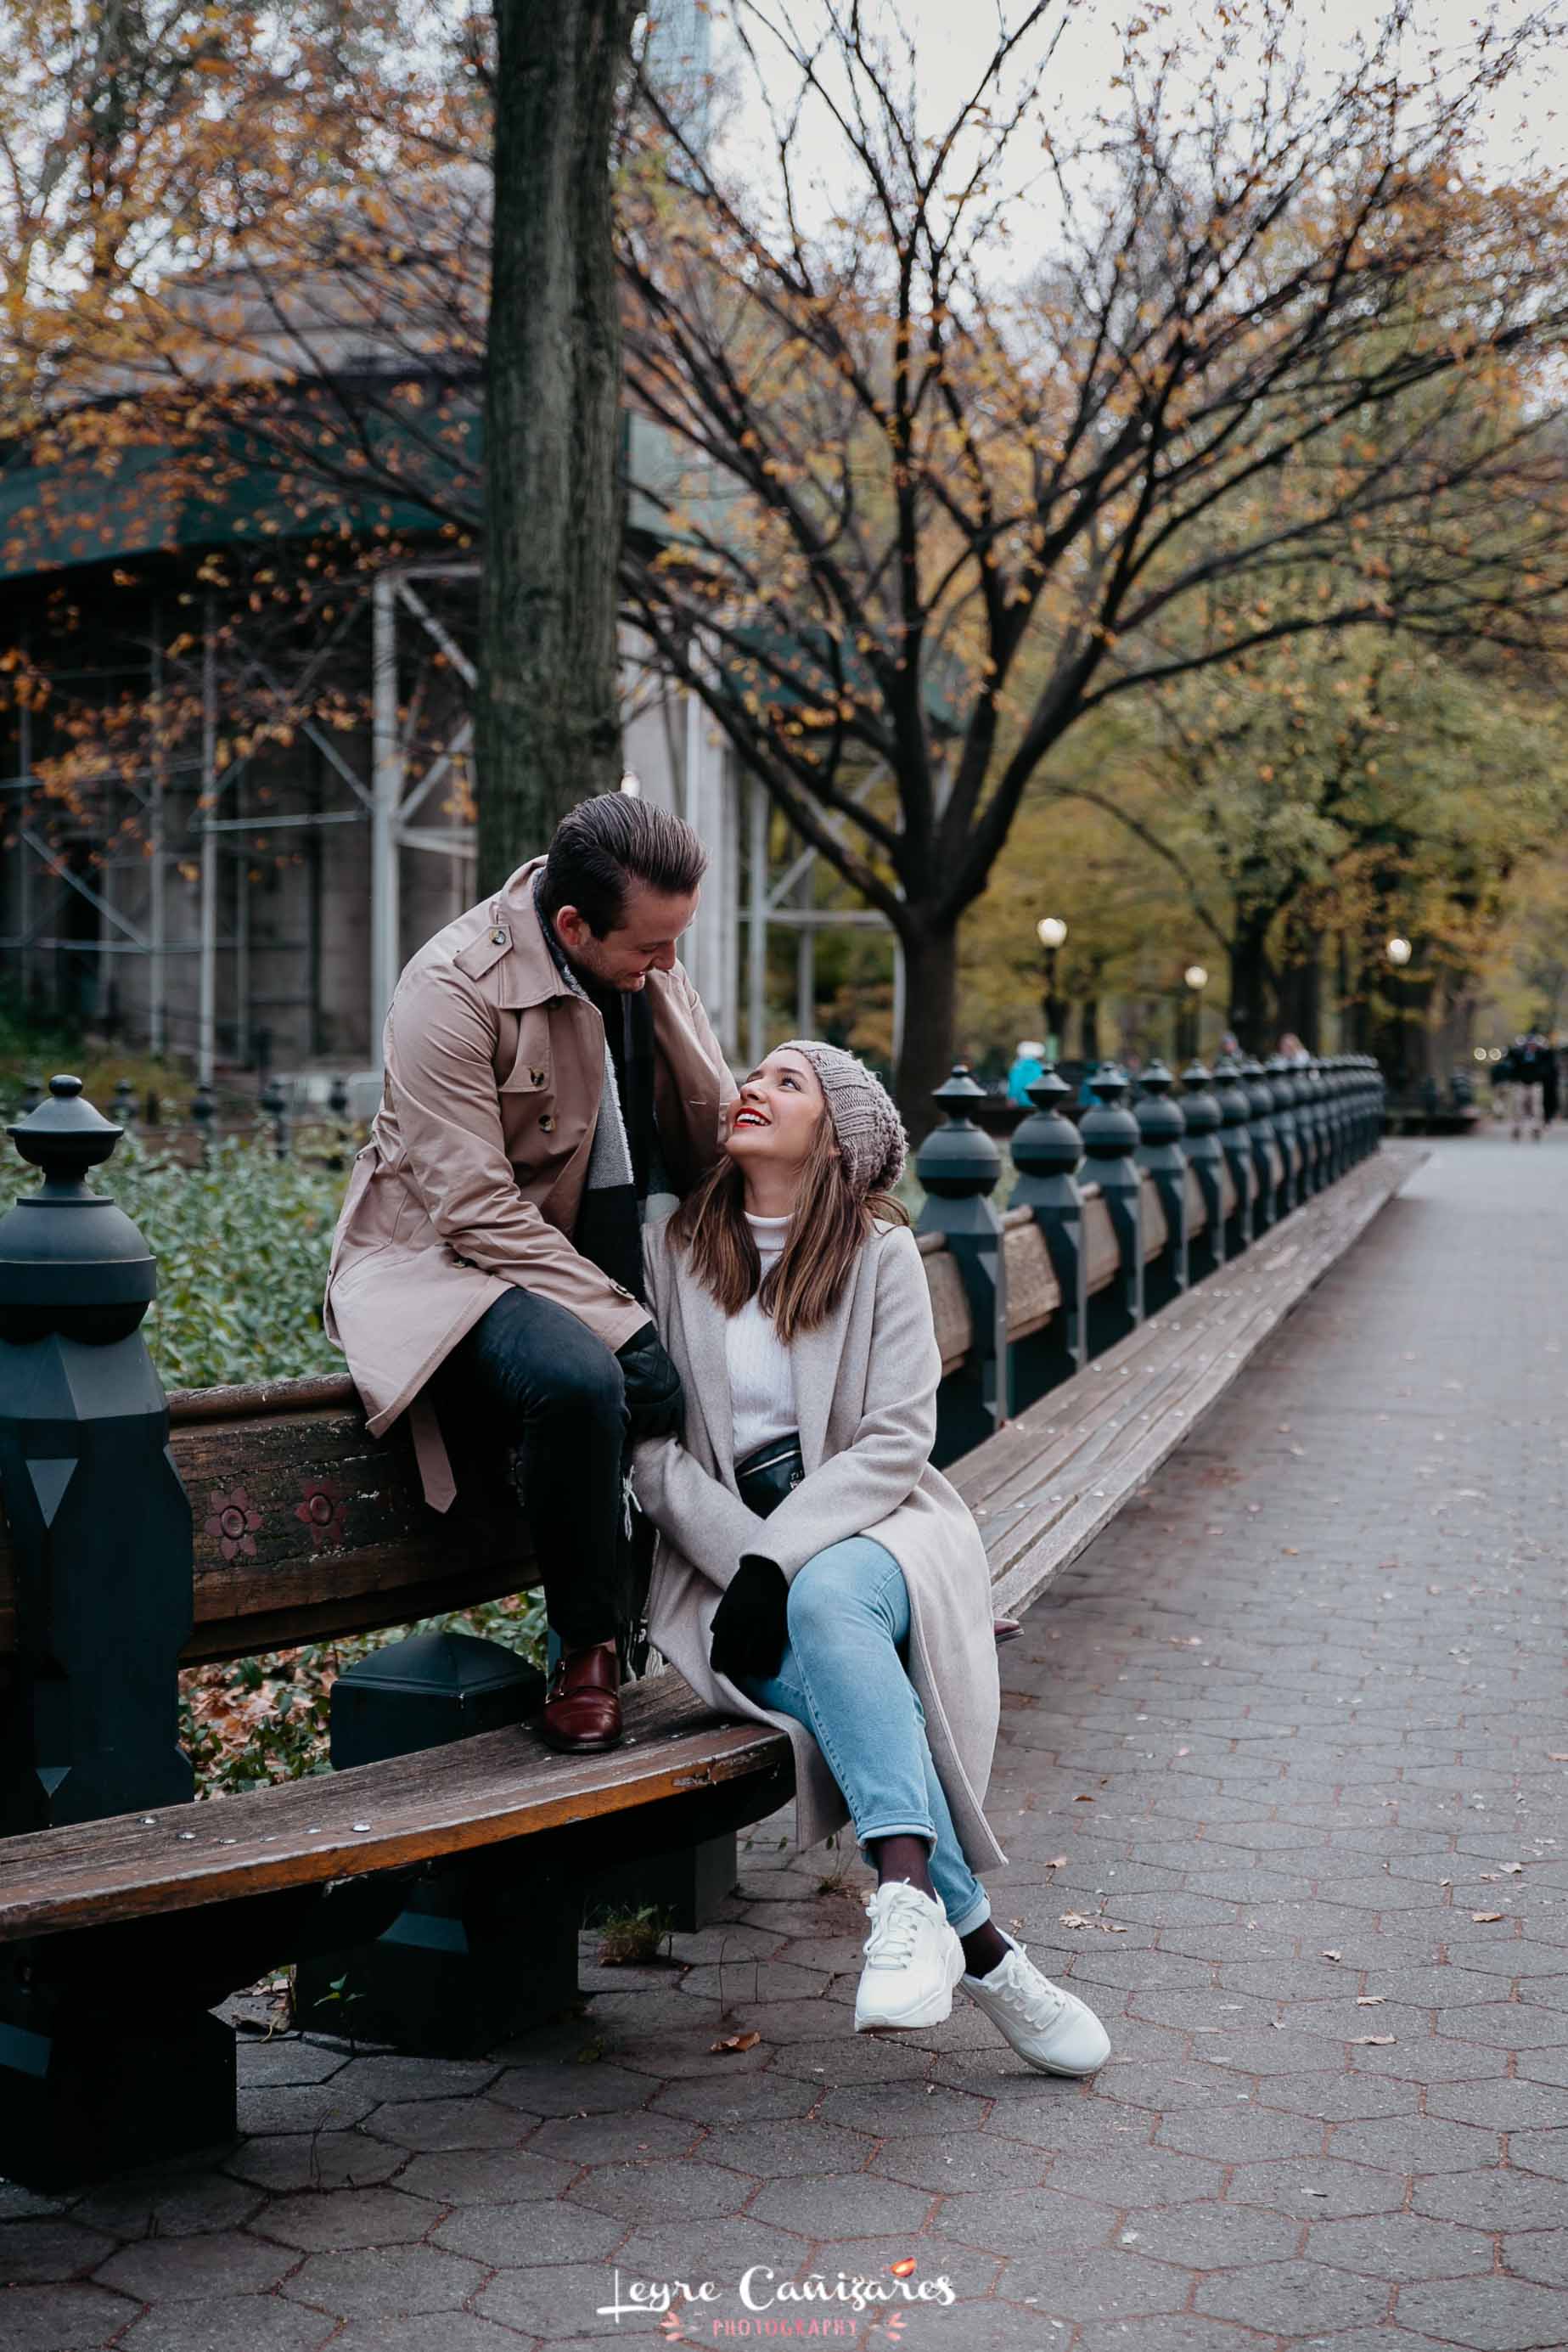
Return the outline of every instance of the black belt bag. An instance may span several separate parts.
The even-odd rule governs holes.
[[[737,1484],[741,1500],[757,1517],[767,1517],[804,1478],[803,1459],[799,1434],[791,1434],[759,1448],[736,1465]]]

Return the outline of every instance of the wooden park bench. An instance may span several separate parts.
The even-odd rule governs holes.
[[[547,2008],[571,1996],[584,1880],[636,1856],[707,1847],[778,1810],[793,1790],[789,1741],[764,1727],[716,1718],[667,1670],[627,1688],[622,1747],[600,1758],[561,1758],[514,1724],[213,1802],[100,1801],[96,1815],[0,1838],[0,2174],[50,2187],[233,2133],[233,2044],[210,2005],[285,1959],[331,1972],[340,1953],[461,1921],[468,1894],[497,1928],[493,1963],[516,1973],[520,1951],[534,1954],[533,1996]],[[1030,1200],[998,1214],[996,1151],[968,1123],[956,1075],[920,1166],[932,1189],[920,1235],[943,1361],[939,1452],[985,1534],[998,1618],[1018,1617],[1155,1471],[1408,1175],[1420,1152],[1379,1150],[1375,1073],[1327,1067],[1313,1120],[1226,1156],[1200,1114],[1212,1097],[1192,1086],[1192,1163],[1083,1124],[1094,1178],[1076,1183],[1079,1138],[1045,1107],[1013,1145]],[[173,1644],[186,1665],[396,1626],[515,1591],[530,1580],[519,1513],[500,1482],[439,1517],[425,1507],[404,1433],[371,1440],[350,1381],[328,1378],[180,1393],[168,1398],[168,1458],[191,1507],[192,1547],[183,1562],[143,1562],[166,1601],[183,1575],[190,1606]],[[113,1674],[72,1608],[20,1638],[18,1596],[68,1589],[64,1559],[108,1584],[136,1569],[140,1497],[122,1490],[82,1495],[85,1517],[17,1517],[19,1483],[72,1496],[47,1465],[76,1451],[57,1429],[29,1438],[25,1472],[16,1440],[18,1281],[34,1331],[62,1313],[8,1248],[20,1208],[0,1235],[0,1458],[13,1548],[0,1552],[0,1652],[26,1696],[54,1674]],[[43,1731],[32,1759],[16,1746],[0,1779],[0,1801],[46,1811]],[[1145,1318],[1139,1309],[1145,1276],[1213,1268]],[[1123,1334],[1095,1355],[1094,1305],[1115,1295]],[[52,1295],[75,1300],[106,1272],[90,1255]],[[142,1352],[135,1314],[94,1346]],[[1251,1209],[1260,1227],[1238,1255],[1236,1224]],[[13,1703],[17,1736],[47,1716]],[[1281,1214],[1286,1183],[1307,1187],[1303,1205]],[[1267,1178],[1256,1202],[1242,1200],[1253,1165]],[[172,1738],[173,1657],[162,1717]],[[446,1909],[427,1895],[446,1872]],[[148,1486],[149,1518],[167,1504]]]

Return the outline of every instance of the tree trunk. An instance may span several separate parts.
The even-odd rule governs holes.
[[[1099,1017],[1100,1001],[1097,993],[1083,998],[1081,1008],[1081,1056],[1088,1070],[1092,1071],[1102,1059],[1099,1036]]]
[[[1271,916],[1239,919],[1230,950],[1231,990],[1230,1024],[1244,1052],[1265,1055],[1274,1049],[1269,1034],[1270,966],[1265,944]]]
[[[913,1144],[918,1144],[938,1121],[939,1114],[930,1097],[947,1079],[953,1066],[957,973],[957,934],[956,927],[924,927],[904,938],[905,1005],[903,1045],[895,1081],[896,1103]]]
[[[1315,947],[1297,953],[1280,973],[1278,983],[1280,1028],[1295,1033],[1312,1054],[1322,1050],[1322,968],[1320,952]]]
[[[609,155],[616,93],[636,12],[632,0],[494,0],[497,36],[492,284],[485,393],[485,541],[476,716],[479,887],[494,889],[521,860],[542,850],[561,814],[583,797],[619,785],[621,740],[616,650],[617,578],[622,520],[620,332]]]

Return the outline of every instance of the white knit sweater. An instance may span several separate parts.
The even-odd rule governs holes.
[[[758,1449],[798,1430],[790,1352],[778,1339],[772,1318],[764,1313],[755,1294],[727,1323],[726,1340],[733,1419],[735,1459],[740,1461]],[[789,1222],[789,1216],[767,1218],[746,1214],[765,1276],[782,1251]]]

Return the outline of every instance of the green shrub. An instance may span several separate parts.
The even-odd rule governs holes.
[[[93,1180],[135,1221],[157,1260],[158,1295],[142,1328],[163,1383],[170,1388],[219,1385],[344,1370],[342,1358],[325,1338],[320,1309],[331,1241],[348,1172],[295,1160],[277,1160],[263,1139],[226,1139],[213,1145],[208,1166],[187,1169],[158,1148],[128,1136]],[[0,1163],[0,1211],[37,1182],[36,1171],[13,1154]]]

